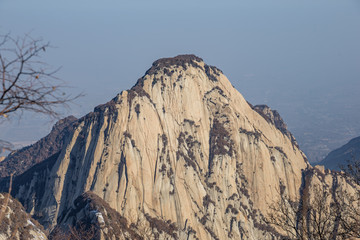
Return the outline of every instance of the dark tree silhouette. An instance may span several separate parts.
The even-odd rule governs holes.
[[[341,168],[345,173],[345,174],[353,180],[356,184],[360,185],[360,157],[357,157],[357,159],[354,155],[351,160],[348,160],[346,166],[341,166]]]
[[[359,191],[352,194],[345,191],[337,191],[322,184],[314,185],[311,192],[307,189],[304,190],[299,200],[293,200],[282,191],[279,200],[270,206],[270,212],[265,222],[274,226],[290,240],[295,239],[305,240],[310,239],[315,240],[319,240],[360,238],[360,204]]]
[[[55,117],[59,117],[55,107],[60,106],[67,106],[68,103],[81,95],[72,96],[64,92],[65,86],[55,75],[59,69],[52,70],[50,66],[41,59],[42,55],[50,46],[49,42],[44,42],[40,39],[33,39],[29,34],[21,38],[13,38],[8,34],[0,36],[0,79],[1,83],[0,90],[0,120],[7,117],[15,112],[30,111],[41,113]]]

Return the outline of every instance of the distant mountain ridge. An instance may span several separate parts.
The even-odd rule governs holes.
[[[348,161],[359,160],[360,160],[360,137],[356,137],[356,138],[351,139],[348,143],[339,148],[334,150],[327,155],[319,164],[324,166],[329,169],[334,170],[340,170],[342,166],[346,166],[348,162]]]

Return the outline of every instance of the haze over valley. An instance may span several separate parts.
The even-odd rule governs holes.
[[[41,36],[46,41],[50,41],[55,48],[49,49],[44,56],[51,66],[63,66],[57,76],[73,87],[68,90],[75,93],[84,92],[87,96],[77,100],[70,110],[63,111],[63,116],[72,115],[79,117],[92,110],[94,106],[106,102],[108,98],[132,86],[132,80],[142,76],[141,69],[146,69],[149,63],[161,57],[168,57],[186,53],[192,53],[202,57],[209,63],[222,69],[233,84],[251,104],[266,104],[279,111],[290,129],[297,138],[301,148],[308,156],[311,162],[321,160],[330,151],[344,144],[352,138],[360,135],[359,120],[360,122],[360,70],[359,66],[360,62],[360,6],[357,0],[345,1],[325,0],[315,1],[287,1],[283,0],[265,1],[229,1],[225,3],[214,1],[183,1],[175,6],[167,1],[104,2],[84,1],[51,3],[41,0],[31,1],[15,1],[6,0],[0,2],[0,30],[4,33],[10,32],[15,35],[31,32],[34,37]],[[16,118],[10,122],[3,122],[0,126],[0,139],[11,141],[20,146],[35,142],[49,132],[54,121],[48,123],[48,118],[34,114],[25,114],[19,123]]]

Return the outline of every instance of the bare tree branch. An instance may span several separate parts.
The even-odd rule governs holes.
[[[312,195],[308,192],[303,193],[300,199],[296,201],[292,201],[284,192],[280,194],[280,200],[270,205],[270,211],[266,219],[266,222],[275,226],[278,230],[287,235],[288,239],[301,239],[326,240],[331,239],[335,240],[340,239],[350,239],[351,237],[360,238],[360,193],[350,194],[343,190],[331,189],[324,184],[312,185]]]
[[[26,35],[22,38],[14,38],[7,34],[0,37],[0,104],[0,117],[6,117],[16,112],[31,111],[48,115],[54,117],[60,116],[56,110],[57,106],[68,107],[68,103],[83,95],[81,94],[73,96],[65,93],[66,85],[61,84],[61,82],[55,75],[59,69],[52,70],[46,63],[41,60],[42,55],[51,45],[47,42],[43,42],[42,39],[33,39],[30,35]]]
[[[356,184],[360,185],[360,156],[353,155],[351,159],[349,160],[347,160],[347,162],[346,166],[340,166],[341,170],[345,172],[345,174],[353,180]]]

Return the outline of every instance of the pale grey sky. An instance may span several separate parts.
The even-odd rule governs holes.
[[[356,0],[256,0],[218,1],[191,0],[173,1],[143,0],[123,1],[107,0],[103,1],[85,0],[70,1],[22,0],[0,0],[0,34],[10,32],[14,35],[22,35],[30,31],[33,37],[40,37],[57,47],[48,51],[43,59],[55,66],[63,66],[58,76],[74,87],[69,91],[86,93],[68,113],[79,117],[92,110],[94,106],[106,102],[123,90],[130,88],[144,73],[155,59],[187,53],[193,53],[201,57],[209,64],[219,67],[248,101],[254,104],[266,104],[279,111],[305,150],[315,144],[327,151],[360,134],[360,55],[360,2]],[[25,115],[20,122],[2,123],[0,127],[0,139],[18,142],[37,140],[49,131],[51,124],[43,124],[43,117]]]

